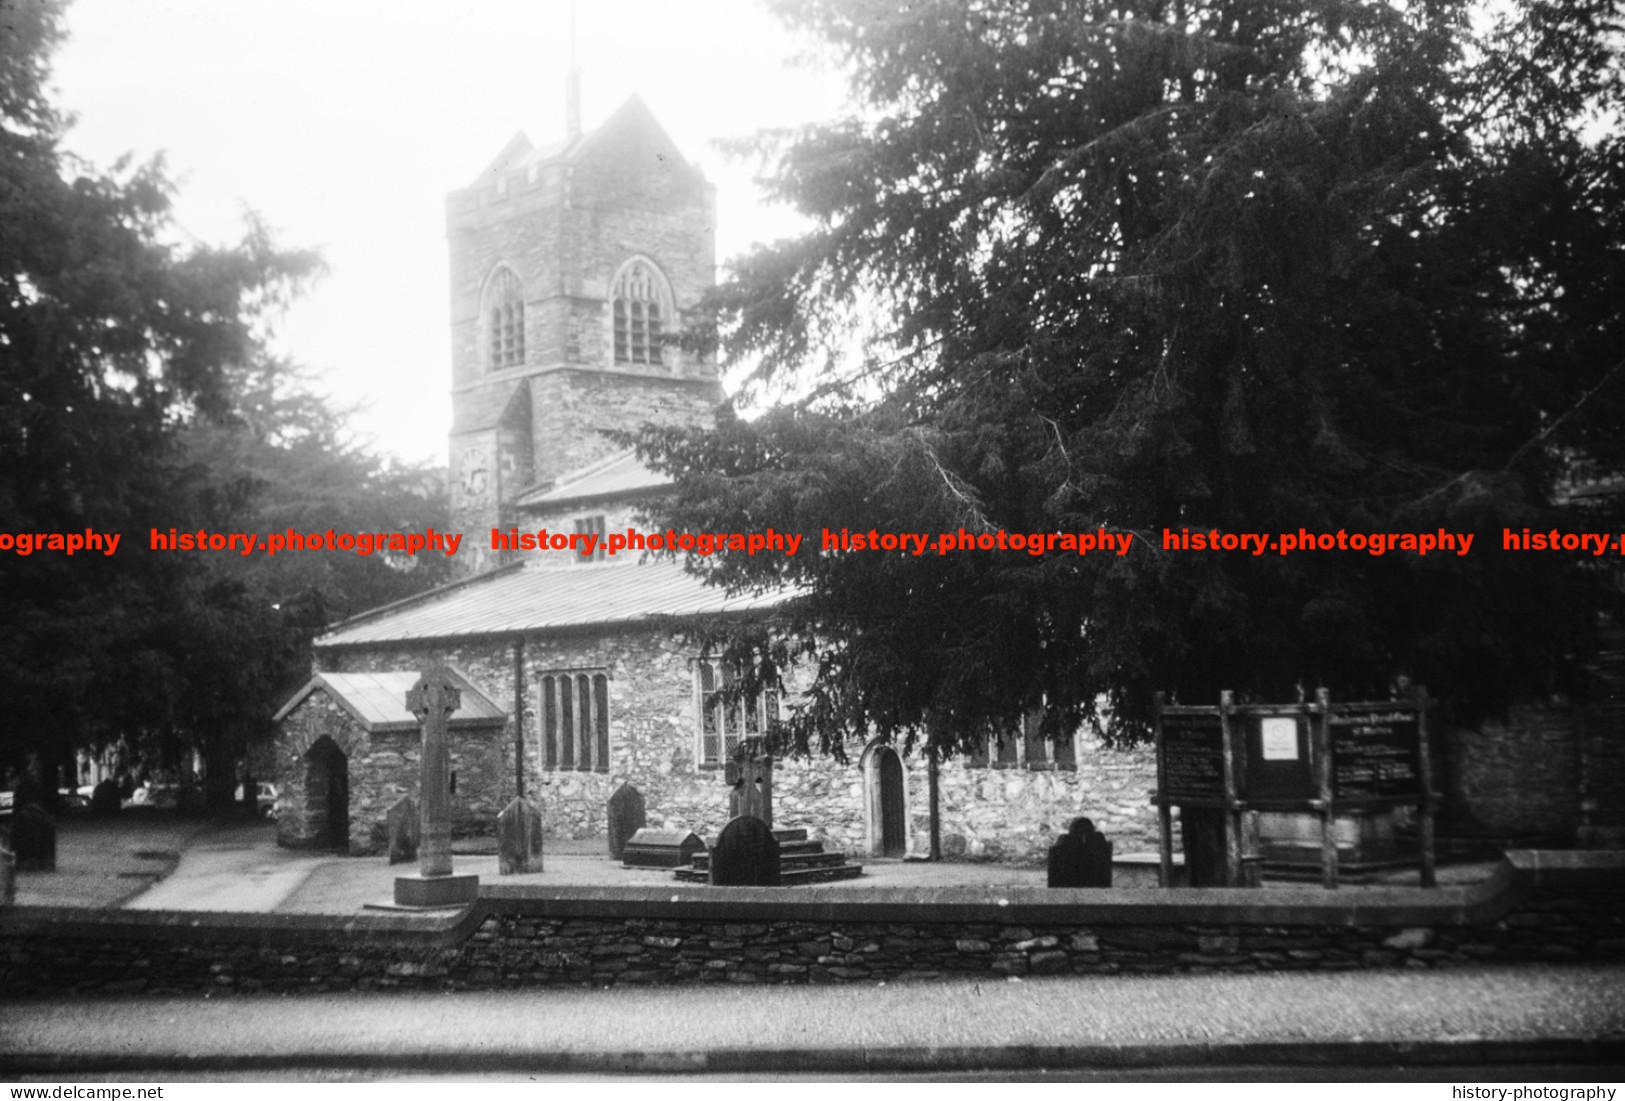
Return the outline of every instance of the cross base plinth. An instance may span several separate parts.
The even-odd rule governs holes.
[[[431,876],[408,874],[395,877],[394,899],[396,906],[425,908],[463,906],[474,901],[478,893],[478,874],[454,874]]]

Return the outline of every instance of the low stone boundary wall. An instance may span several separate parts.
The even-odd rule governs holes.
[[[1625,852],[1514,852],[1484,883],[1456,888],[1073,890],[1018,889],[568,888],[485,886],[477,903],[458,913],[325,916],[189,913],[16,907],[0,913],[0,987],[15,995],[68,993],[315,992],[396,988],[444,989],[691,982],[786,983],[1072,974],[1444,967],[1472,962],[1625,961]]]

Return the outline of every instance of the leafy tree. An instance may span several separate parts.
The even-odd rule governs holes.
[[[801,750],[869,732],[961,751],[1043,705],[1051,736],[1096,719],[1116,739],[1143,736],[1154,691],[1205,703],[1227,688],[1273,700],[1324,685],[1341,698],[1383,696],[1401,675],[1425,684],[1464,718],[1575,684],[1600,608],[1614,607],[1605,572],[1581,554],[1502,551],[1502,529],[1620,531],[1618,496],[1569,500],[1579,482],[1621,476],[1625,398],[1625,184],[1618,4],[1593,0],[1486,8],[1451,0],[1403,4],[1250,0],[938,0],[902,7],[870,0],[780,0],[778,13],[831,46],[852,72],[853,117],[766,143],[775,193],[812,219],[810,232],[746,255],[717,295],[721,339],[733,362],[752,364],[746,394],[798,394],[754,421],[726,416],[713,431],[645,430],[641,447],[680,479],[666,522],[696,530],[801,531],[798,557],[720,554],[695,567],[729,588],[799,587],[771,621],[727,632],[727,643],[768,681],[796,657],[813,659],[818,680],[790,731]],[[823,531],[1109,533],[1134,537],[1128,554],[818,552]],[[1164,550],[1164,533],[1435,532],[1473,532],[1470,555],[1329,551],[1253,554]]]

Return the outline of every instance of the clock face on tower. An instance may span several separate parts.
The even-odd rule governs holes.
[[[466,499],[473,501],[480,501],[486,497],[489,484],[489,465],[483,449],[477,448],[470,448],[463,453],[460,464],[462,492]]]

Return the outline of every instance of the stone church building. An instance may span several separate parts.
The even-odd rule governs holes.
[[[519,134],[476,179],[447,200],[452,346],[452,528],[464,533],[454,584],[340,623],[316,641],[320,675],[282,711],[275,761],[284,788],[278,838],[286,845],[341,845],[358,854],[382,848],[388,807],[418,786],[410,717],[385,698],[427,665],[447,660],[466,682],[465,713],[452,721],[453,814],[462,833],[490,832],[497,811],[518,793],[538,804],[552,836],[602,836],[610,793],[630,781],[646,796],[650,825],[691,829],[712,841],[729,815],[725,767],[734,747],[795,701],[766,699],[726,706],[719,694],[731,675],[699,647],[699,617],[764,615],[779,597],[731,597],[703,585],[673,562],[559,550],[492,550],[491,532],[624,533],[668,484],[603,434],[648,422],[703,423],[722,396],[717,362],[676,345],[715,276],[715,192],[636,97],[595,130],[540,149]],[[1595,705],[1527,710],[1498,725],[1437,738],[1444,829],[1471,838],[1615,843],[1625,835],[1625,678],[1614,668]],[[1037,861],[1075,815],[1089,815],[1122,852],[1156,849],[1154,753],[1111,751],[1082,736],[1065,747],[1016,731],[980,758],[951,760],[939,771],[944,854]],[[850,763],[784,760],[774,763],[773,818],[859,857],[923,854],[929,847],[925,764],[883,744],[848,745]]]
[[[607,798],[626,781],[645,794],[650,825],[689,828],[712,841],[729,815],[725,766],[738,741],[760,731],[789,699],[725,705],[718,695],[730,673],[698,648],[697,617],[765,613],[779,597],[726,597],[667,561],[640,562],[638,553],[586,558],[571,550],[491,550],[491,532],[624,532],[668,483],[603,434],[649,421],[702,423],[722,397],[717,363],[674,344],[715,277],[715,191],[636,97],[595,130],[541,149],[517,135],[471,185],[448,198],[452,351],[452,528],[464,532],[457,582],[347,621],[317,639],[319,676],[283,710],[277,756],[284,791],[278,838],[287,845],[346,845],[354,854],[381,851],[388,807],[417,787],[417,759],[395,714],[365,712],[385,686],[443,659],[467,682],[468,721],[452,721],[453,812],[461,833],[487,832],[504,803],[521,792],[541,808],[548,834],[576,838],[604,835]],[[1087,814],[1125,850],[1155,848],[1152,754],[1056,745],[1017,732],[978,760],[949,762],[939,772],[945,854],[1038,860],[1075,815]],[[774,825],[805,827],[828,845],[861,856],[920,854],[928,849],[927,779],[923,762],[875,744],[848,746],[849,766],[825,760],[774,762]]]

